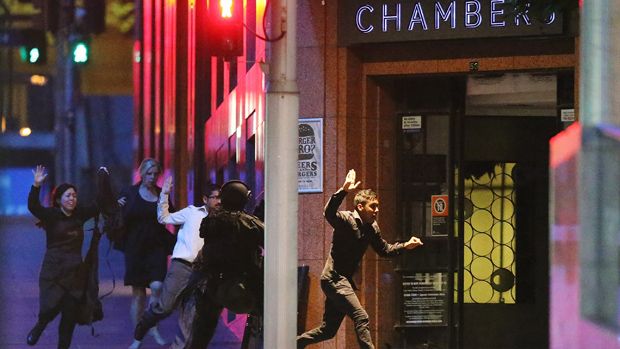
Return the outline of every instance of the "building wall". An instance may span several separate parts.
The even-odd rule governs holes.
[[[324,150],[325,181],[323,194],[300,194],[299,207],[299,263],[310,266],[308,311],[305,323],[301,324],[306,330],[320,324],[324,298],[319,286],[319,277],[331,243],[331,228],[322,217],[323,206],[331,194],[340,187],[348,169],[355,168],[363,187],[377,189],[381,204],[379,220],[384,238],[390,242],[404,238],[398,228],[396,138],[393,122],[395,107],[387,91],[377,82],[379,78],[407,75],[452,74],[460,75],[470,73],[470,61],[479,62],[479,72],[534,71],[554,71],[576,68],[575,44],[569,39],[560,44],[552,39],[529,43],[511,39],[473,40],[453,41],[447,44],[441,41],[410,44],[367,45],[355,48],[337,47],[337,2],[304,2],[299,9],[299,31],[298,80],[300,92],[300,115],[304,117],[321,117],[325,119]],[[398,275],[394,271],[394,263],[369,251],[365,256],[360,272],[361,289],[358,294],[370,316],[371,329],[375,344],[380,346],[389,343],[398,347],[402,337],[393,327],[399,321],[398,296]],[[345,320],[335,339],[315,346],[319,348],[345,348],[357,346],[352,322]],[[352,209],[352,197],[341,208]]]
[[[319,286],[319,277],[330,249],[332,228],[323,220],[323,207],[329,196],[341,186],[348,169],[355,168],[363,187],[377,189],[381,202],[379,218],[385,240],[392,242],[410,233],[398,231],[396,131],[392,124],[396,108],[390,93],[378,82],[382,78],[406,75],[469,74],[471,61],[479,62],[479,72],[536,71],[572,70],[577,66],[573,43],[565,38],[559,43],[551,39],[534,43],[508,39],[368,45],[354,48],[339,47],[337,43],[338,2],[300,1],[298,5],[298,84],[300,92],[300,118],[324,118],[324,187],[322,193],[300,195],[298,223],[299,265],[309,265],[309,289],[305,320],[299,327],[307,330],[321,323],[324,298]],[[201,31],[201,8],[165,1],[165,6],[177,6],[176,10],[163,11],[164,16],[173,14],[178,21],[163,22],[180,28],[176,36],[165,36],[145,22],[142,28],[164,38],[163,48],[169,40],[177,41],[176,62],[166,66],[169,55],[144,40],[140,45],[143,60],[136,72],[140,73],[137,93],[143,105],[136,110],[140,117],[136,127],[139,155],[163,158],[167,171],[185,179],[176,188],[176,200],[183,206],[190,201],[201,181],[221,182],[236,177],[246,180],[254,178],[256,195],[263,191],[264,169],[265,71],[259,62],[246,71],[246,57],[239,57],[237,68],[237,86],[230,90],[230,63],[218,64],[217,59],[208,57],[202,52],[204,35]],[[374,342],[380,347],[387,343],[398,344],[402,338],[393,328],[399,318],[398,299],[398,278],[392,261],[367,252],[360,271],[360,299],[369,313]],[[357,346],[351,321],[346,320],[335,339],[315,346],[319,348],[348,348]],[[269,61],[264,42],[256,41],[255,62]],[[224,98],[218,102],[218,69],[222,69]],[[265,2],[257,1],[256,23],[261,23]],[[154,18],[146,2],[164,7],[162,0],[144,1],[149,18]],[[254,140],[254,161],[248,158],[249,140]],[[170,91],[175,98],[152,94],[153,90]],[[348,197],[341,209],[352,209],[352,198]],[[170,81],[177,81],[176,89],[165,90]],[[153,60],[149,52],[154,52],[162,61]],[[164,88],[157,80],[162,73]],[[171,103],[178,108],[167,108]],[[257,33],[263,29],[256,25]]]

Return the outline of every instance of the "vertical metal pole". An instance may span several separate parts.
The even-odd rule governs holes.
[[[264,348],[295,348],[297,316],[297,231],[298,208],[297,174],[299,94],[296,81],[296,0],[272,0],[271,5],[271,36],[274,37],[283,31],[287,31],[283,39],[272,43],[266,102],[265,187],[266,232],[265,243],[265,301],[264,312],[269,320],[265,321]]]
[[[73,0],[62,0],[61,5],[59,23],[60,28],[56,36],[56,63],[55,86],[55,127],[56,143],[55,166],[55,177],[57,181],[75,182],[75,176],[76,168],[73,154],[75,149],[73,133],[74,113],[74,69],[69,50],[72,31],[72,14],[69,12],[74,10]]]

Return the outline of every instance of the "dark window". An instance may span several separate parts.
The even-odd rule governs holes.
[[[235,59],[230,62],[229,67],[229,92],[232,92],[237,85],[237,69],[238,65],[236,59]]]
[[[251,188],[252,192],[256,194],[251,197],[249,205],[254,207],[255,203],[256,195],[257,195],[256,190],[255,159],[255,136],[253,136],[246,142],[246,182],[250,188]]]
[[[217,60],[217,69],[216,73],[217,85],[217,91],[216,100],[217,106],[221,105],[224,99],[224,64],[223,59],[219,58]]]

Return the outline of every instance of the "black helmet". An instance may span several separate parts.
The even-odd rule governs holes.
[[[221,188],[220,195],[222,207],[227,210],[236,211],[244,210],[243,209],[249,200],[250,192],[249,187],[243,181],[237,180],[232,180],[225,183]]]

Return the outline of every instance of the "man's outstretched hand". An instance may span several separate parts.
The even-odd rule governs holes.
[[[414,236],[412,236],[408,241],[404,243],[404,246],[405,248],[410,250],[422,245],[423,245],[422,241],[418,238]]]
[[[166,195],[169,195],[173,186],[172,177],[167,177],[164,181],[161,192],[162,193]]]
[[[346,176],[345,181],[342,187],[342,189],[346,192],[357,188],[361,182],[362,181],[356,181],[356,173],[354,169],[350,169],[352,170],[349,170]]]

